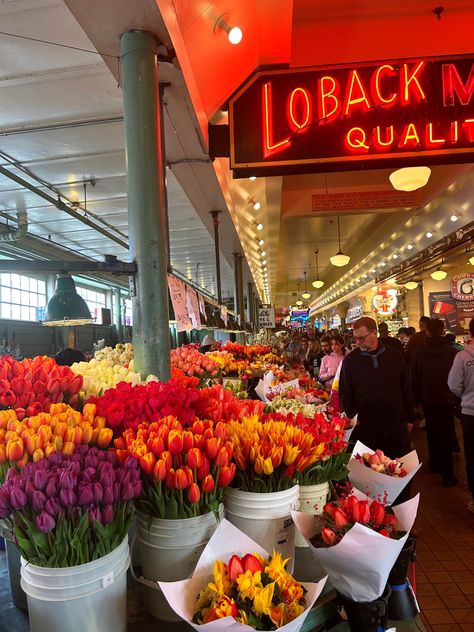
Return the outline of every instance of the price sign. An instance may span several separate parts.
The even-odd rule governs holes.
[[[168,286],[173,307],[175,314],[175,318],[178,332],[190,330],[194,327],[193,326],[187,310],[186,301],[186,291],[185,284],[180,280],[168,273]]]
[[[263,328],[275,328],[275,308],[260,308],[259,311],[259,326]]]
[[[200,316],[199,303],[197,293],[193,289],[186,285],[186,304],[189,316],[191,320],[194,329],[201,329],[201,320]]]

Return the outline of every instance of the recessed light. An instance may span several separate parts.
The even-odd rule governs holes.
[[[451,215],[450,219],[452,222],[456,222],[458,220],[458,216],[456,214],[452,214],[454,215]]]
[[[407,246],[408,251],[409,250],[413,249],[413,246],[410,242]]]
[[[254,181],[256,180],[256,176],[250,176],[249,179],[250,181]]]
[[[426,237],[429,238],[430,238],[434,235],[433,234],[431,231],[427,231],[426,233]]]
[[[265,257],[266,255],[266,251],[262,251],[261,254],[262,257]]]
[[[392,259],[398,259],[398,254],[395,253],[392,257]]]
[[[263,260],[262,263],[264,266],[268,263],[267,262],[266,260]]]
[[[381,262],[380,266],[383,267],[387,264],[383,261],[384,262]]]
[[[264,245],[264,240],[262,239],[260,239],[258,243],[260,246]]]
[[[263,230],[263,225],[262,223],[258,223],[257,226],[257,230],[259,231]]]

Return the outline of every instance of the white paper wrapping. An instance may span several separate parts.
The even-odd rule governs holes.
[[[390,539],[359,523],[355,524],[337,545],[326,548],[315,548],[309,540],[321,530],[321,523],[314,515],[297,512],[292,512],[293,519],[298,529],[305,539],[318,561],[328,574],[331,584],[343,595],[356,602],[368,602],[380,598],[385,588],[389,574],[405,543],[416,518],[420,495],[392,508],[398,520],[398,528],[408,533],[399,540]],[[359,499],[371,501],[367,496],[359,492],[354,493]]]
[[[177,614],[196,630],[217,632],[230,631],[234,632],[253,631],[252,627],[238,623],[231,617],[227,617],[202,625],[198,625],[191,622],[193,616],[196,599],[199,593],[213,577],[213,568],[215,560],[229,560],[231,556],[235,554],[242,556],[248,553],[257,553],[268,558],[269,553],[224,518],[219,525],[202,553],[192,577],[188,579],[176,582],[158,582],[167,600]],[[310,610],[323,589],[327,578],[325,577],[317,583],[302,583],[307,590],[306,597],[306,609],[300,616],[290,623],[279,629],[283,632],[298,632]]]
[[[348,428],[346,429],[345,434],[345,442],[349,442],[353,431],[357,424],[358,418],[358,414],[357,414],[352,418],[350,420],[350,424]]]
[[[282,383],[277,384],[272,387],[271,384],[275,381],[276,377],[272,371],[268,371],[263,377],[263,379],[260,379],[255,390],[260,399],[266,403],[271,403],[267,396],[270,391],[273,393],[279,393],[288,388],[293,387],[298,387],[299,383],[298,379],[293,380]]]
[[[351,483],[354,487],[371,497],[377,500],[382,501],[389,505],[393,503],[421,467],[416,451],[413,451],[398,459],[403,463],[404,469],[408,472],[405,477],[400,478],[377,472],[356,459],[354,455],[368,453],[373,454],[375,451],[369,448],[359,441],[357,441],[347,466],[349,472],[348,476]]]

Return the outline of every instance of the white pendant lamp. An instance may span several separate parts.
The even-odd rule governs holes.
[[[429,179],[432,170],[428,167],[420,166],[418,167],[407,167],[396,170],[389,175],[389,179],[394,189],[402,191],[414,191],[426,185]]]
[[[447,275],[447,272],[443,270],[439,269],[433,271],[430,275],[433,280],[440,281],[445,279]]]
[[[302,294],[302,298],[306,300],[311,298],[311,293],[307,291],[306,281],[306,277],[307,273],[308,272],[304,271],[305,283],[305,289],[303,293]]]
[[[321,289],[324,285],[324,281],[320,280],[319,277],[319,273],[318,256],[319,250],[315,250],[316,262],[316,272],[317,272],[316,276],[316,280],[312,282],[312,286],[317,289]]]
[[[343,254],[341,249],[340,230],[340,219],[338,215],[337,219],[338,231],[338,242],[339,248],[337,253],[330,258],[331,264],[337,267],[345,267],[349,262],[351,258],[347,255]]]
[[[414,281],[410,281],[406,283],[404,287],[408,290],[413,290],[417,288],[418,287],[418,283]]]

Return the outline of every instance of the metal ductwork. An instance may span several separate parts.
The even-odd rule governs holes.
[[[28,221],[27,212],[24,210],[19,210],[17,213],[17,217],[18,227],[15,229],[10,229],[4,232],[0,233],[0,242],[16,242],[24,238],[28,231]]]

